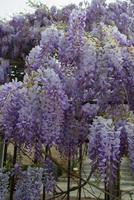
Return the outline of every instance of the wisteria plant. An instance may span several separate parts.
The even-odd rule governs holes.
[[[11,182],[9,185],[8,179],[9,175],[1,171],[0,176],[6,187],[0,186],[0,199],[4,200],[6,193],[10,193],[10,200],[21,200],[19,199],[36,200],[46,197],[44,193],[55,192],[58,199],[58,192],[56,193],[56,179],[53,170],[53,162],[58,165],[52,154],[54,148],[60,156],[67,160],[69,166],[65,167],[61,166],[67,173],[68,178],[67,191],[61,191],[61,195],[67,196],[67,200],[70,200],[70,192],[74,190],[78,190],[78,199],[81,200],[81,193],[82,189],[87,183],[90,184],[90,178],[92,173],[99,172],[101,179],[105,186],[104,190],[99,189],[105,193],[105,200],[121,199],[119,188],[119,179],[120,167],[123,157],[126,156],[130,159],[132,171],[134,168],[134,62],[134,1],[119,1],[107,4],[105,0],[94,0],[90,3],[86,2],[82,3],[78,6],[72,4],[60,9],[55,7],[49,8],[41,4],[37,6],[35,13],[16,16],[7,22],[0,21],[0,125],[2,133],[2,139],[5,145],[13,144],[15,148],[13,159],[12,170],[14,169],[14,173],[10,176]],[[86,180],[82,178],[82,171],[83,149],[88,142],[88,157],[90,161],[91,174]],[[18,159],[19,155],[23,152],[33,160],[34,166],[30,166],[26,169],[23,168],[23,164]],[[77,155],[79,151],[79,174],[71,172],[71,162]],[[70,182],[73,176],[78,179],[78,186],[71,189]],[[19,162],[20,167],[15,167],[17,162]]]

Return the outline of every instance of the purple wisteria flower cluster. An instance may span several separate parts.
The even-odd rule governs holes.
[[[106,0],[93,0],[91,4],[69,5],[62,9],[57,9],[55,6],[49,9],[43,5],[32,14],[14,17],[9,22],[0,22],[0,81],[3,85],[0,88],[0,125],[3,129],[5,142],[11,142],[20,147],[22,146],[31,152],[34,152],[36,163],[44,161],[42,154],[44,148],[56,148],[60,153],[60,155],[70,159],[76,154],[80,145],[88,141],[88,149],[89,157],[92,161],[92,168],[98,169],[104,182],[110,187],[117,178],[119,167],[123,156],[128,156],[131,162],[133,171],[134,169],[134,93],[134,1],[118,1],[114,3],[106,4]],[[36,177],[33,169],[29,168],[27,172],[23,173],[24,177],[17,185],[16,199],[26,199],[24,190],[34,189],[33,182],[36,178],[40,181],[40,171]],[[47,157],[45,161],[47,168],[44,178],[44,184],[49,193],[54,186],[55,182],[50,161]],[[23,71],[24,76],[21,82],[15,80],[9,82],[13,73],[18,73]],[[30,199],[39,199],[36,193],[34,197],[27,197]],[[36,189],[41,187],[38,184]],[[50,172],[50,177],[46,175]],[[31,185],[26,187],[27,184]]]
[[[27,171],[19,171],[18,176],[16,177],[17,181],[15,189],[14,199],[17,200],[21,200],[19,199],[26,200],[40,200],[41,195],[42,179],[42,170],[40,167],[39,169],[28,167]]]
[[[121,158],[120,150],[121,136],[121,131],[122,127],[116,128],[115,127],[112,120],[110,119],[105,119],[101,117],[97,117],[93,122],[93,123],[90,128],[89,145],[89,156],[92,161],[93,159],[93,166],[98,168],[100,172],[100,173],[104,179],[105,182],[109,184],[115,179],[117,175],[118,165],[120,164]]]
[[[2,169],[0,169],[0,198],[1,200],[5,200],[7,197],[8,192],[9,180],[9,173],[6,172]]]

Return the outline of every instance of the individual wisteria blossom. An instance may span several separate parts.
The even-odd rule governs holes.
[[[8,194],[9,180],[9,173],[4,171],[3,169],[0,169],[0,198],[1,200],[5,200],[7,198]]]
[[[108,185],[113,184],[113,183],[116,178],[118,170],[118,167],[120,163],[121,158],[120,153],[120,140],[121,128],[116,128],[116,130],[112,120],[113,119],[106,119],[102,117],[97,117],[99,118],[94,119],[93,123],[90,127],[89,146],[89,157],[94,163],[94,167],[96,167],[98,168],[101,175],[104,180]]]

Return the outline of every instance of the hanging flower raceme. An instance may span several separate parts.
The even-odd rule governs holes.
[[[123,103],[126,101],[126,96],[124,86],[124,78],[123,61],[122,48],[125,48],[125,44],[121,49],[121,47],[115,35],[115,34],[119,32],[117,31],[116,27],[111,26],[107,26],[103,23],[100,23],[95,32],[94,31],[93,29],[92,33],[93,37],[97,37],[100,41],[99,46],[97,50],[96,69],[96,74],[97,79],[95,80],[96,84],[95,86],[96,94],[99,103],[101,107],[105,110],[108,105],[109,104],[113,104],[115,105]]]
[[[82,49],[81,48],[84,44],[84,39],[85,29],[86,23],[85,25],[86,15],[86,11],[81,9],[74,9],[70,15],[69,22],[69,26],[67,34],[67,38],[70,50],[71,50],[71,48],[75,50],[76,50],[76,54],[78,54],[77,50],[78,51]]]
[[[17,182],[16,183],[15,192],[14,197],[15,195],[15,200],[40,200],[41,196],[42,179],[42,175],[43,169],[41,168],[34,168],[28,167],[27,171],[23,171],[20,169],[15,173],[15,177]]]
[[[42,145],[51,146],[57,143],[58,140],[63,128],[64,116],[64,112],[68,107],[68,102],[67,97],[64,92],[61,82],[58,76],[53,69],[40,69],[36,71],[32,72],[30,76],[26,75],[25,77],[24,84],[27,89],[27,94],[25,100],[25,104],[19,112],[19,121],[18,125],[20,134],[25,135],[26,139],[26,143],[31,149],[34,145],[37,153],[41,151]]]
[[[78,145],[78,141],[79,133],[80,133],[78,129],[79,129],[78,124],[80,127],[80,122],[77,121],[73,115],[72,110],[70,109],[66,112],[65,117],[65,118],[63,130],[62,134],[60,136],[58,143],[58,149],[62,156],[63,154],[65,157],[69,157],[74,155],[75,153],[76,155]]]
[[[10,140],[10,139],[14,141],[13,142],[18,144],[23,143],[24,139],[22,135],[20,135],[18,129],[17,125],[19,117],[19,110],[23,107],[24,101],[23,85],[21,82],[13,81],[15,82],[8,83],[2,86],[1,86],[0,90],[1,90],[0,104],[1,108],[1,123],[4,129],[4,137],[6,142]]]
[[[60,38],[59,43],[59,60],[68,67],[67,65],[69,65],[74,66],[76,63],[79,64],[79,56],[82,50],[82,48],[85,42],[85,25],[86,15],[86,11],[81,9],[74,9],[71,14],[69,20],[69,24],[68,28],[67,33]]]
[[[107,184],[111,184],[114,181],[117,174],[119,163],[120,165],[120,158],[121,160],[120,153],[120,140],[121,128],[117,129],[116,127],[116,130],[112,120],[110,119],[104,119],[103,117],[99,117],[97,118],[96,118],[90,128],[89,145],[89,158],[93,161],[94,165],[93,166],[98,168],[100,172],[100,173],[104,179],[104,180]]]
[[[19,199],[26,200],[40,200],[42,192],[42,187],[45,187],[45,192],[48,193],[52,193],[55,187],[56,183],[56,169],[52,161],[48,158],[44,161],[43,167],[39,168],[33,168],[29,166],[27,169],[28,170],[22,170],[22,169],[17,163],[14,169],[13,174],[15,178],[16,183],[15,190],[15,195],[14,193],[15,200],[21,200]],[[5,184],[7,183],[6,181]],[[6,188],[5,189],[6,191]]]
[[[3,171],[5,170],[1,169],[0,170],[0,199],[3,200],[7,199],[8,193],[9,178],[9,173]]]
[[[42,172],[43,177],[42,178],[42,182],[45,189],[45,192],[48,193],[53,193],[54,190],[56,185],[56,174],[57,176],[56,172],[56,168],[52,161],[48,158],[47,158],[44,163],[43,170],[43,174]]]
[[[49,64],[50,66],[51,68],[52,66],[50,64],[51,63],[51,59],[53,60],[54,56],[55,58],[58,50],[58,47],[60,38],[63,34],[63,31],[58,30],[56,27],[52,26],[51,27],[46,29],[46,30],[42,32],[41,37],[40,46],[38,46],[35,48],[33,48],[33,49],[29,55],[28,60],[30,60],[30,64],[31,64],[31,60],[30,57],[34,57],[34,63],[31,65],[32,69],[36,70],[42,66],[45,68],[47,68]]]
[[[134,172],[134,152],[133,154],[134,150],[134,124],[129,122],[125,125],[125,126],[127,134],[128,144],[128,155],[131,162],[131,167]]]
[[[127,128],[128,124],[126,120],[120,120],[115,124],[117,125],[115,125],[117,129],[121,128],[120,139],[120,155],[121,157],[129,155],[128,154],[128,135]]]

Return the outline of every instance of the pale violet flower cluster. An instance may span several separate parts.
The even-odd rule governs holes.
[[[7,199],[8,194],[9,180],[9,173],[3,171],[5,170],[1,169],[0,170],[0,199],[3,200]]]
[[[27,167],[29,168],[25,171],[19,171],[17,178],[17,182],[15,187],[15,191],[14,198],[16,200],[21,200],[19,199],[26,200],[40,200],[41,196],[42,180],[42,168],[35,168]]]
[[[108,185],[112,183],[113,185],[113,182],[116,178],[118,170],[118,164],[119,166],[121,160],[120,153],[120,142],[121,128],[120,126],[117,130],[115,127],[113,123],[112,119],[106,119],[102,117],[99,117],[94,120],[92,125],[90,127],[89,146],[89,158],[93,161],[95,169],[96,168],[98,168],[101,175],[104,180]]]

